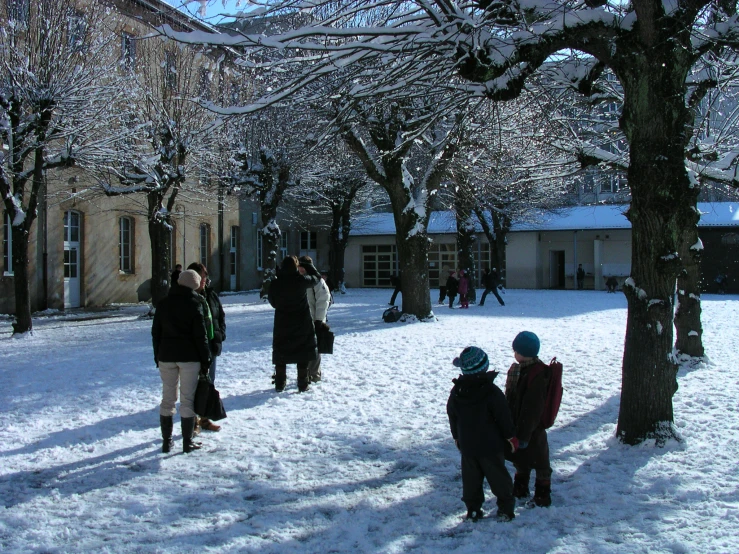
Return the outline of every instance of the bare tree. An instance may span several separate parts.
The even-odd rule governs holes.
[[[32,2],[3,2],[0,14],[3,24],[0,33],[0,138],[2,142],[0,153],[0,190],[6,213],[11,222],[16,317],[13,326],[15,334],[32,331],[29,264],[29,237],[45,194],[44,186],[46,173],[52,170],[77,166],[89,168],[110,155],[116,141],[125,136],[111,137],[111,130],[118,115],[111,109],[125,89],[119,79],[116,35],[109,30],[117,24],[112,18],[107,18],[104,7],[70,0],[40,0]]]
[[[168,292],[172,258],[171,236],[175,204],[182,194],[194,201],[214,198],[220,169],[220,149],[221,127],[214,114],[199,105],[212,95],[218,81],[222,90],[229,90],[229,82],[225,79],[215,57],[210,58],[198,49],[155,38],[139,42],[137,53],[139,69],[131,75],[134,83],[128,94],[128,104],[131,111],[126,125],[138,135],[138,140],[130,140],[114,160],[97,168],[99,189],[107,196],[135,195],[145,198],[152,264],[151,291],[153,308]]]

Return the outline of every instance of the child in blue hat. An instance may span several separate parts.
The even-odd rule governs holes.
[[[535,333],[528,331],[521,331],[515,338],[512,345],[516,362],[509,368],[505,388],[505,395],[515,427],[515,433],[520,442],[518,451],[508,456],[513,463],[516,471],[514,481],[513,493],[516,498],[525,498],[529,496],[529,482],[532,469],[536,471],[535,489],[533,501],[534,506],[547,507],[551,505],[551,470],[547,434],[541,422],[545,406],[551,373],[548,366],[539,359],[540,341]]]
[[[463,488],[463,500],[467,508],[467,518],[475,522],[483,516],[482,505],[484,501],[483,483],[485,478],[497,500],[497,518],[503,521],[509,521],[514,518],[513,482],[505,464],[504,452],[506,448],[515,451],[518,445],[511,416],[503,393],[493,382],[498,372],[487,372],[489,362],[487,354],[479,348],[472,346],[464,349],[460,355],[453,360],[453,365],[461,369],[462,374],[456,378],[447,403],[447,411],[452,435],[461,453],[461,465]]]

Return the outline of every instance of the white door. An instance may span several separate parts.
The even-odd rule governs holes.
[[[75,308],[80,306],[80,213],[73,211],[67,211],[64,215],[64,308]]]

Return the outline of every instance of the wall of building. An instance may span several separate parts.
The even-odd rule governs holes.
[[[539,263],[539,253],[540,245],[538,232],[521,232],[509,233],[507,237],[506,258],[506,283],[508,288],[536,289],[541,287],[542,269]]]

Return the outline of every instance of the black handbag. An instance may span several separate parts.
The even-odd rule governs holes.
[[[323,354],[333,354],[334,334],[329,328],[325,327],[318,330],[317,335],[317,343],[318,353]]]
[[[194,403],[193,411],[201,417],[216,421],[223,419],[227,417],[225,409],[221,400],[219,392],[211,381],[208,375],[199,374]]]

